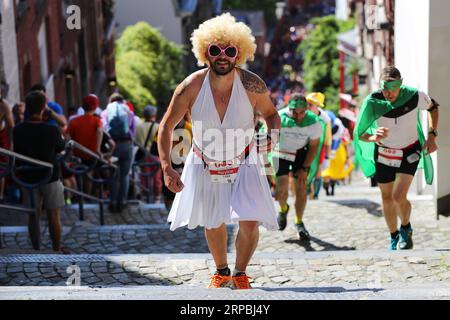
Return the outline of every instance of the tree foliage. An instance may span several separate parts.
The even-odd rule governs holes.
[[[311,19],[310,23],[315,26],[308,36],[297,49],[304,59],[304,81],[307,91],[312,92],[323,92],[326,96],[326,104],[328,109],[335,110],[339,109],[339,87],[340,81],[339,58],[337,35],[342,32],[347,31],[354,27],[354,20],[344,21],[337,20],[334,16],[325,16]]]
[[[146,105],[151,104],[159,106],[167,106],[170,100],[173,91],[178,83],[184,78],[184,74],[182,64],[183,49],[179,46],[165,39],[158,30],[144,22],[140,22],[135,25],[126,28],[116,43],[116,69],[119,88],[136,107],[139,114]]]

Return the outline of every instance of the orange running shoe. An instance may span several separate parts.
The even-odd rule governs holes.
[[[232,287],[233,282],[232,281],[232,277],[230,276],[223,276],[217,273],[210,277],[211,280],[209,285],[208,288],[223,288]]]
[[[249,277],[244,273],[242,273],[240,274],[232,277],[234,288],[239,290],[246,289],[251,289],[250,283],[249,281],[250,277]]]

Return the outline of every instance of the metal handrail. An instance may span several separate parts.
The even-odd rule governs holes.
[[[37,160],[30,157],[26,156],[20,154],[6,149],[0,148],[0,154],[2,154],[11,157],[34,164],[45,167],[53,169],[53,164],[48,163],[43,161]]]
[[[101,168],[111,170],[112,172],[111,176],[113,176],[118,167],[104,160],[97,154],[72,139],[66,143],[66,149],[60,161],[65,169],[75,175],[80,189],[83,185],[83,178],[86,178],[92,182],[99,185],[101,195],[103,192],[103,185],[109,182],[111,178],[105,179],[98,179],[90,176],[89,173],[96,168],[98,163],[102,164]],[[82,222],[84,219],[84,199],[88,199],[98,203],[99,204],[100,224],[104,226],[104,205],[106,201],[102,199],[94,197],[79,190],[75,190],[65,187],[65,191],[70,192],[79,196],[81,200],[78,202],[79,214],[79,218]],[[67,165],[66,160],[72,153],[72,149],[77,149],[91,157],[93,161],[89,166],[80,163],[74,168]]]
[[[117,166],[114,165],[109,163],[103,159],[98,156],[99,155],[93,152],[89,149],[85,147],[77,142],[73,140],[71,140],[67,142],[68,147],[69,146],[71,146],[87,154],[99,162],[103,163],[116,169],[117,169]]]
[[[26,156],[6,149],[0,148],[0,154],[7,156],[9,159],[8,166],[6,171],[18,185],[26,189],[30,194],[30,209],[22,207],[14,206],[0,205],[1,208],[23,212],[30,214],[30,222],[29,226],[30,230],[32,243],[35,250],[40,250],[40,224],[37,207],[35,208],[34,194],[33,190],[47,183],[51,178],[53,174],[54,165],[49,163]],[[14,168],[16,165],[16,159],[25,162],[35,166],[21,166],[16,169],[21,170],[30,170],[30,171],[38,169],[36,165],[49,171],[45,178],[38,182],[33,184],[28,183],[21,180],[16,176]],[[1,177],[5,177],[4,173]],[[1,248],[1,241],[0,246]]]
[[[9,161],[7,173],[11,175],[12,179],[19,185],[24,188],[31,190],[41,186],[47,183],[51,179],[53,172],[54,167],[53,164],[32,158],[12,151],[6,149],[0,148],[0,154],[5,155],[9,157]],[[49,170],[48,174],[41,180],[35,183],[28,183],[18,178],[16,174],[13,169],[15,167],[17,159],[35,165],[45,168]],[[38,168],[31,166],[22,166],[18,169],[24,170],[28,170],[32,171],[38,169]]]

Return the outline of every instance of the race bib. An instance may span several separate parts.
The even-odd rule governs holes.
[[[235,181],[241,164],[239,159],[229,160],[231,161],[214,162],[208,163],[208,167],[212,182],[221,183],[234,183]]]
[[[296,157],[296,152],[292,152],[285,150],[281,150],[277,148],[276,148],[273,153],[273,156],[289,161],[294,162]]]
[[[384,165],[397,168],[400,168],[403,158],[403,150],[399,149],[393,149],[381,147],[379,147],[378,152],[378,163],[384,164]]]

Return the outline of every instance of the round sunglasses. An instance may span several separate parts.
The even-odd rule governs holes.
[[[223,49],[217,45],[213,44],[210,44],[208,48],[208,53],[210,57],[217,57],[223,53],[225,53],[226,56],[230,58],[236,58],[238,54],[238,49],[236,46],[232,45],[229,46],[224,49]]]

